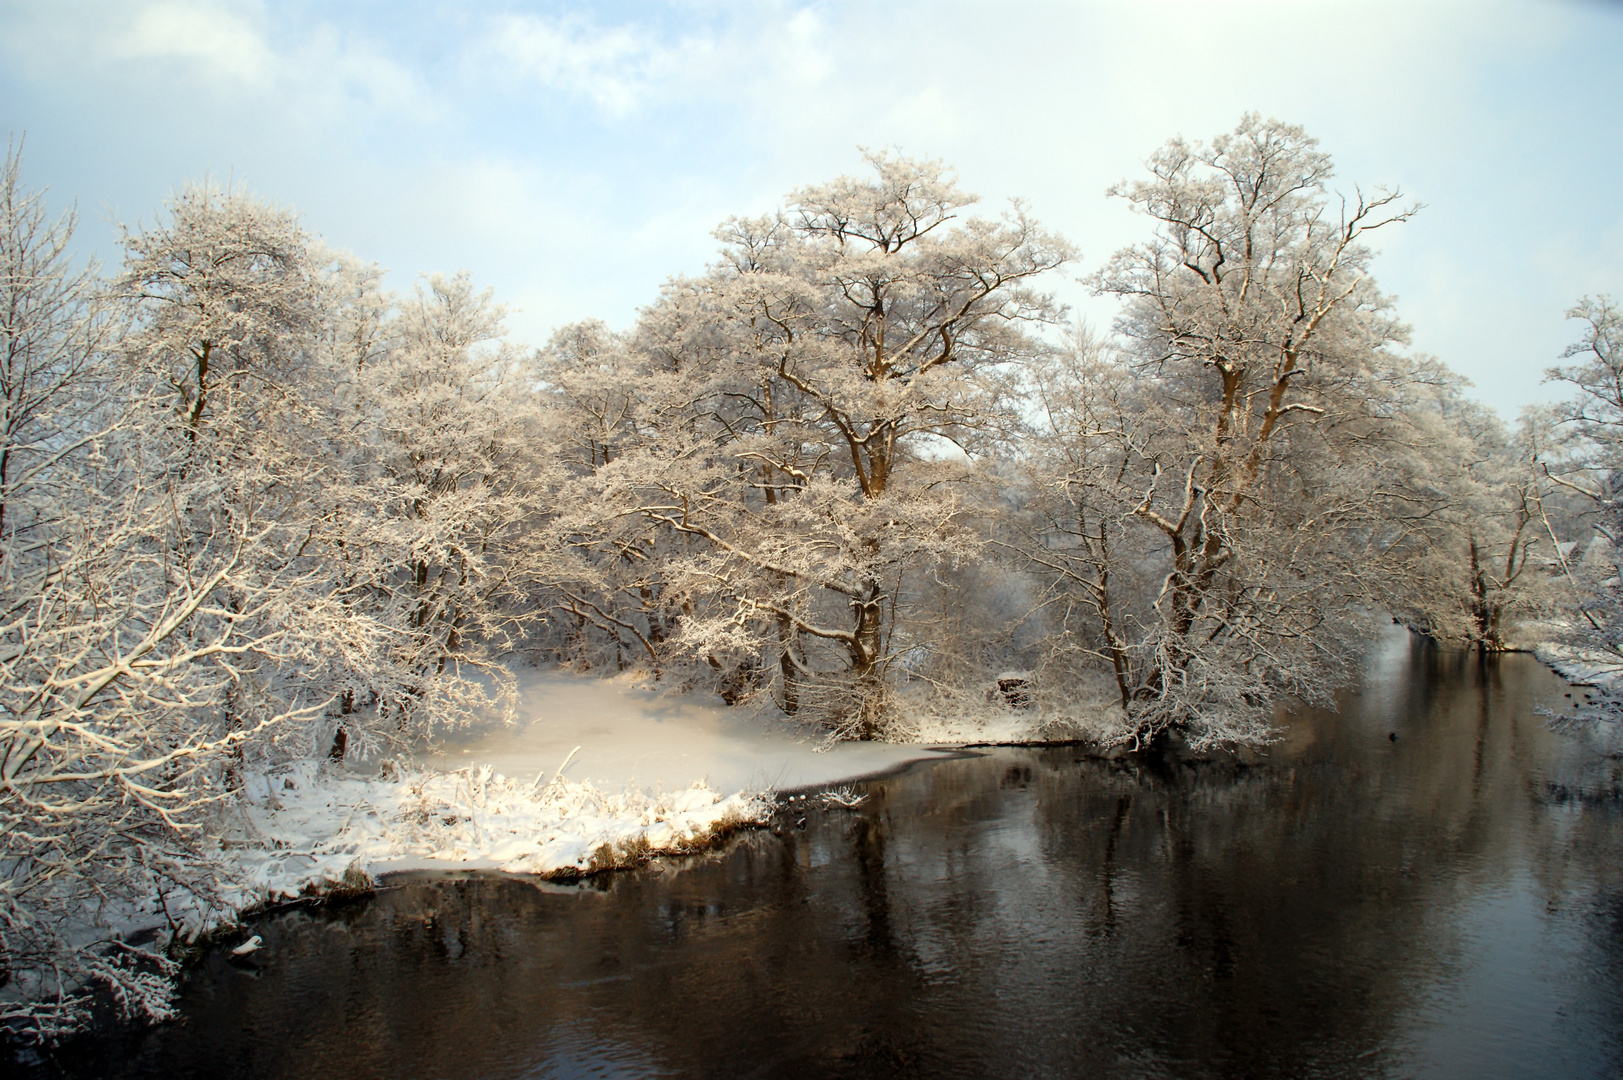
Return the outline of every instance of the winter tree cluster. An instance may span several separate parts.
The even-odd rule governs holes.
[[[1110,191],[1143,217],[1143,237],[1084,278],[1121,312],[1109,334],[1075,325],[1049,292],[1061,274],[1082,274],[1073,249],[1019,206],[983,217],[943,163],[869,153],[867,173],[793,191],[778,213],[723,222],[714,264],[668,283],[627,330],[580,322],[533,351],[506,342],[502,309],[464,275],[425,278],[406,296],[385,291],[380,269],[323,246],[283,207],[206,184],[182,190],[151,224],[125,228],[117,267],[79,266],[69,256],[73,215],[53,216],[7,156],[0,192],[0,1016],[43,1037],[84,1022],[81,988],[96,984],[128,1015],[163,1015],[166,960],[83,930],[140,900],[180,915],[220,905],[230,875],[219,846],[248,772],[300,754],[371,763],[510,704],[514,658],[621,671],[774,709],[842,738],[903,738],[930,711],[1025,708],[1109,746],[1179,740],[1197,748],[1264,742],[1283,701],[1330,702],[1380,618],[1488,651],[1507,647],[1512,626],[1542,618],[1623,665],[1620,312],[1604,298],[1579,305],[1586,336],[1553,375],[1574,387],[1573,405],[1506,426],[1438,362],[1407,352],[1405,328],[1372,276],[1375,242],[1417,210],[1394,191],[1333,190],[1331,161],[1300,128],[1251,116],[1211,142],[1170,141],[1147,160],[1147,175]]]
[[[201,186],[179,193],[156,225],[124,231],[122,266],[113,274],[69,268],[70,216],[55,218],[21,185],[12,153],[0,189],[0,580],[0,976],[13,992],[1,1009],[45,1031],[81,1021],[73,988],[98,982],[131,1013],[161,1005],[163,980],[141,952],[77,936],[139,897],[183,916],[221,903],[217,821],[231,810],[246,766],[273,756],[376,754],[503,704],[505,674],[488,659],[504,648],[518,609],[520,545],[531,542],[542,440],[533,365],[501,342],[500,312],[464,278],[432,279],[407,298],[384,295],[375,269],[323,248],[286,212],[244,193]]]

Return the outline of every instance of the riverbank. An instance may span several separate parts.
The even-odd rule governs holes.
[[[519,691],[517,722],[470,728],[408,763],[340,765],[300,759],[248,777],[227,830],[222,856],[238,884],[232,905],[239,913],[336,889],[364,887],[384,874],[410,870],[495,870],[561,879],[626,865],[657,854],[692,852],[741,827],[766,823],[780,791],[812,791],[895,770],[978,736],[1013,741],[1023,733],[1021,716],[995,713],[990,729],[985,723],[935,724],[930,743],[827,743],[818,733],[765,710],[727,707],[718,697],[654,692],[629,679],[611,680],[551,670],[515,671]]]
[[[1615,932],[1623,849],[1618,764],[1545,727],[1540,710],[1566,706],[1569,688],[1524,654],[1480,659],[1392,636],[1338,712],[1295,708],[1264,769],[1131,769],[1094,761],[1075,747],[1003,749],[904,770],[867,788],[858,808],[775,815],[781,837],[759,832],[674,872],[618,874],[590,889],[545,888],[504,874],[400,875],[363,905],[272,913],[244,927],[263,947],[246,958],[216,947],[199,956],[176,1003],[183,1021],[139,1039],[87,1043],[48,1076],[127,1080],[231,1074],[270,1080],[334,1073],[384,1077],[566,1075],[596,1070],[631,1075],[1240,1075],[1588,1077],[1617,1074],[1623,940]]]
[[[1542,641],[1530,650],[1538,660],[1572,683],[1613,690],[1623,683],[1623,670],[1614,659],[1600,654],[1551,641]]]
[[[490,722],[444,739],[433,752],[402,762],[356,762],[346,766],[303,758],[248,776],[226,821],[220,857],[233,884],[225,911],[177,911],[160,900],[118,921],[119,937],[178,927],[183,936],[227,926],[239,915],[293,899],[369,887],[383,875],[403,871],[489,870],[564,879],[637,863],[651,856],[699,851],[738,828],[766,824],[781,792],[817,793],[967,746],[1019,745],[1085,739],[1088,733],[1075,725],[1041,721],[1036,712],[988,707],[913,722],[915,743],[835,743],[767,708],[729,707],[714,695],[656,692],[634,677],[610,678],[531,668],[516,670],[518,703],[515,723]],[[1537,647],[1538,658],[1574,682],[1602,683],[1619,678],[1617,671],[1547,644]]]
[[[370,891],[387,873],[483,870],[564,880],[640,863],[653,856],[703,851],[740,829],[766,824],[780,805],[780,792],[827,793],[824,803],[844,804],[843,785],[937,756],[941,742],[983,732],[985,724],[933,721],[931,743],[837,743],[768,709],[726,706],[718,697],[651,691],[631,679],[609,679],[534,668],[514,670],[519,700],[514,724],[491,719],[411,759],[338,762],[303,758],[245,772],[211,829],[214,897],[163,888],[129,903],[99,906],[63,929],[77,942],[114,941],[156,954],[175,944],[228,937],[242,917],[290,902]],[[140,1014],[155,1020],[169,1016],[169,978],[156,976]],[[1023,719],[993,707],[994,735],[1014,735]],[[15,982],[0,991],[0,1007],[23,1002]]]

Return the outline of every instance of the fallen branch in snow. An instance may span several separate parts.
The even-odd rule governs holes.
[[[575,756],[580,751],[581,746],[577,745],[570,752],[559,766],[546,788],[542,789],[544,793],[550,790],[554,784],[558,782],[566,769]],[[537,773],[536,783],[539,783],[541,773]]]

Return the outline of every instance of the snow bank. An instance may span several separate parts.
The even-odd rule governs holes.
[[[874,743],[825,746],[818,734],[759,711],[730,708],[702,696],[661,694],[622,682],[551,671],[519,671],[519,723],[490,725],[461,734],[401,771],[369,776],[313,760],[294,761],[248,778],[225,854],[241,888],[234,902],[243,909],[345,885],[360,886],[386,872],[432,869],[485,869],[563,877],[626,864],[652,854],[691,851],[721,832],[766,819],[774,790],[826,787],[934,756],[930,746]]]
[[[1537,645],[1533,652],[1537,659],[1571,682],[1611,690],[1623,687],[1623,665],[1619,665],[1614,657],[1551,641],[1545,641]]]
[[[726,706],[714,695],[660,693],[615,680],[530,668],[514,672],[519,682],[518,724],[509,728],[495,723],[445,740],[436,756],[419,759],[418,766],[447,768],[486,764],[509,776],[550,775],[574,748],[580,747],[566,774],[570,780],[588,780],[601,790],[685,788],[700,779],[717,791],[804,789],[829,785],[895,769],[907,763],[936,756],[931,745],[980,737],[964,724],[962,736],[932,729],[923,741],[911,743],[839,743],[825,749],[823,733],[788,721],[774,711]]]
[[[704,844],[717,832],[762,820],[772,805],[764,793],[741,791],[726,798],[701,782],[670,794],[629,789],[613,795],[588,782],[507,777],[487,766],[444,772],[420,771],[393,778],[363,778],[305,759],[256,775],[242,806],[243,841],[227,854],[242,882],[244,907],[298,896],[310,890],[360,881],[395,870],[480,868],[551,876],[576,874],[618,865],[652,853],[688,851]]]

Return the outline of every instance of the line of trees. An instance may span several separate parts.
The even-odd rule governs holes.
[[[920,709],[1038,705],[1110,745],[1181,739],[1197,748],[1264,742],[1283,699],[1328,702],[1387,613],[1442,639],[1500,650],[1517,619],[1565,618],[1576,644],[1623,660],[1618,451],[1623,415],[1619,314],[1609,300],[1584,301],[1585,339],[1569,353],[1576,402],[1505,427],[1440,363],[1407,353],[1405,329],[1372,278],[1370,239],[1416,212],[1396,191],[1332,193],[1330,160],[1300,128],[1251,116],[1209,144],[1172,140],[1148,160],[1149,178],[1112,189],[1147,221],[1145,242],[1118,253],[1088,280],[1122,312],[1110,336],[1075,327],[1045,289],[1075,253],[1019,206],[982,218],[943,163],[870,153],[868,174],[794,191],[780,212],[723,223],[718,260],[698,276],[673,278],[629,330],[573,324],[536,352],[507,344],[501,308],[463,276],[425,278],[405,297],[384,291],[379,269],[325,247],[288,212],[238,189],[186,188],[153,224],[124,229],[117,270],[71,264],[72,214],[52,218],[8,154],[0,193],[0,1017],[45,1039],[84,1022],[83,986],[100,983],[128,1016],[164,1016],[166,962],[87,929],[146,903],[185,923],[223,905],[230,872],[218,849],[246,774],[294,754],[368,761],[512,704],[511,656],[527,653],[587,669],[642,669],[665,683],[773,705],[840,738],[899,737]],[[1615,722],[1623,707],[1602,696],[1592,718]]]

